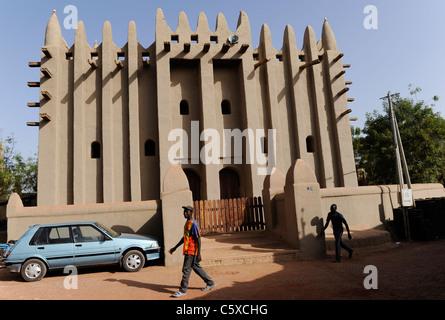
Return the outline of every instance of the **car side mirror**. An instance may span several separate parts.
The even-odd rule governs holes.
[[[14,245],[15,244],[17,240],[9,240],[8,243],[10,245]]]

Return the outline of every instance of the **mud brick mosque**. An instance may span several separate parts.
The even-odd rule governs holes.
[[[124,226],[138,233],[154,234],[162,239],[165,248],[176,242],[184,221],[176,218],[182,205],[192,204],[192,200],[204,200],[259,196],[263,197],[266,228],[310,256],[320,256],[324,251],[312,220],[325,216],[333,201],[348,214],[350,224],[372,228],[392,216],[392,208],[399,205],[397,186],[380,186],[358,187],[350,127],[349,86],[343,54],[338,48],[334,34],[326,18],[319,41],[310,25],[305,29],[303,44],[296,44],[294,31],[290,25],[285,26],[282,49],[273,48],[269,27],[263,24],[258,47],[253,48],[248,15],[241,11],[235,31],[231,31],[222,13],[218,14],[215,31],[211,30],[205,14],[200,12],[196,30],[191,30],[185,13],[180,13],[176,31],[167,26],[162,10],[158,8],[155,18],[155,41],[146,48],[138,42],[135,22],[129,22],[127,43],[121,49],[113,41],[112,29],[108,20],[103,27],[102,43],[89,46],[83,22],[79,21],[72,47],[64,40],[56,13],[52,14],[47,25],[40,62],[30,62],[30,66],[40,68],[40,81],[30,84],[39,88],[38,102],[29,102],[29,106],[38,108],[39,121],[27,123],[37,127],[39,138],[38,193],[37,207],[23,207],[18,195],[11,196],[7,210],[9,239],[23,233],[30,224],[57,221],[98,220],[110,226]],[[231,152],[227,153],[222,143],[212,145],[220,161],[203,162],[202,151],[210,140],[204,133],[209,128],[212,141],[228,132],[241,132],[241,148],[235,150],[237,135],[231,136]],[[443,186],[435,184],[413,185],[414,197],[445,196]],[[252,154],[258,154],[268,161],[247,161]],[[177,257],[166,256],[166,264],[178,264]],[[272,167],[266,174],[258,174],[263,169]],[[183,136],[171,136],[177,129]],[[252,138],[251,132],[262,136]]]

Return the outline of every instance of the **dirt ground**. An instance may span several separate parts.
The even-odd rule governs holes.
[[[188,292],[181,300],[247,300],[342,299],[388,300],[399,299],[419,300],[428,299],[445,299],[445,238],[430,242],[389,243],[375,247],[355,248],[353,259],[343,258],[342,263],[333,263],[333,252],[329,251],[325,260],[315,261],[303,261],[227,266],[217,266],[207,267],[206,271],[216,281],[217,287],[208,292],[202,292],[203,282],[196,275],[192,274]],[[136,273],[127,273],[113,266],[79,269],[77,280],[77,289],[66,289],[64,283],[75,285],[63,272],[50,272],[43,280],[33,283],[22,282],[18,274],[9,273],[6,269],[0,269],[0,300],[112,300],[116,299],[143,300],[171,300],[170,295],[177,290],[181,277],[181,267],[165,267],[158,265],[151,265]],[[377,276],[372,283],[377,285],[377,289],[365,289],[363,280],[372,274]],[[369,265],[376,266],[377,273],[364,273],[364,268]]]

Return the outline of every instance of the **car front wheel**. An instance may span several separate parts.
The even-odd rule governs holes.
[[[32,282],[41,280],[45,275],[47,270],[46,266],[41,260],[35,259],[30,259],[23,264],[21,268],[21,275],[24,280],[28,282]]]
[[[136,250],[131,250],[124,255],[123,260],[123,266],[126,271],[131,272],[136,272],[142,269],[145,263],[145,256],[140,251]]]

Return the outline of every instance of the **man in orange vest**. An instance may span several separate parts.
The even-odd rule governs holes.
[[[210,290],[216,286],[213,280],[208,275],[199,263],[201,260],[201,244],[200,233],[197,221],[193,217],[193,208],[190,206],[183,206],[184,211],[183,212],[184,218],[187,220],[184,226],[184,235],[175,247],[171,248],[168,253],[172,254],[180,245],[184,244],[183,250],[184,260],[182,271],[183,275],[179,290],[172,295],[172,297],[180,297],[185,295],[188,287],[189,279],[192,270],[206,283],[206,287],[200,290],[205,291]]]

